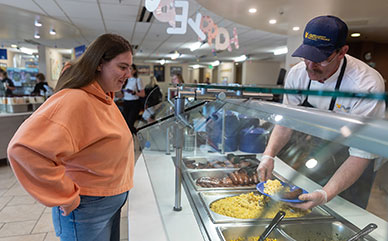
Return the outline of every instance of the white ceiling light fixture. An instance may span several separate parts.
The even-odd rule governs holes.
[[[203,43],[199,41],[194,43],[190,46],[190,51],[192,52],[200,48],[202,44]]]
[[[249,13],[256,13],[257,11],[257,9],[255,8],[251,8],[247,11],[249,11]]]
[[[41,27],[42,25],[42,23],[40,21],[38,17],[37,19],[35,19],[34,25],[37,27]]]
[[[242,55],[234,59],[235,62],[242,62],[246,60],[247,58],[247,56],[246,55]]]
[[[174,52],[174,53],[170,55],[170,58],[173,60],[177,59],[180,55],[181,54],[177,51]]]
[[[194,68],[192,69],[196,69],[200,68],[200,65],[197,64],[192,66]]]
[[[160,62],[161,65],[163,65],[167,62],[166,61],[165,59],[161,59]]]
[[[284,47],[276,49],[273,51],[274,55],[279,55],[286,54],[288,53],[288,49],[287,47]]]
[[[220,65],[220,61],[218,60],[214,61],[211,65],[214,67],[215,66],[219,66]]]
[[[21,52],[26,54],[31,55],[36,51],[33,49],[22,47],[20,49]]]
[[[18,46],[15,44],[11,44],[12,49],[13,48],[17,48]]]
[[[34,36],[34,38],[39,39],[40,38],[40,34],[39,33],[35,33]]]
[[[270,21],[269,19],[269,24],[276,24],[277,22],[277,20],[275,19],[271,19]]]
[[[56,35],[56,30],[53,28],[51,28],[49,32],[50,35]]]
[[[291,29],[294,31],[299,31],[300,29],[300,27],[296,26],[295,26]]]
[[[361,36],[361,34],[357,32],[354,33],[353,34],[352,32],[351,37],[356,38]]]

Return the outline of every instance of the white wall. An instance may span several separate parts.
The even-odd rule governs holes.
[[[271,62],[259,61],[255,62],[255,61],[250,62],[247,61],[243,63],[242,76],[242,84],[245,85],[249,84],[264,85],[276,85],[280,69],[284,65],[280,62]]]
[[[52,48],[47,48],[47,46],[45,50],[46,56],[45,55],[46,62],[45,60],[46,66],[46,80],[50,87],[55,88],[61,70],[63,65],[62,54],[59,53],[56,49]],[[42,57],[41,55],[40,58]]]
[[[208,68],[204,68],[204,77],[203,81],[205,82],[206,81],[206,77],[209,77],[210,81],[210,83],[215,83],[218,81],[214,80],[213,79],[212,69],[210,69],[207,67]]]
[[[294,51],[302,44],[303,40],[301,33],[300,35],[288,36],[287,43],[288,52],[286,58],[285,69],[288,71],[294,65],[300,61],[300,59],[291,56]]]
[[[226,76],[227,80],[227,83],[233,83],[235,82],[234,77],[234,71],[235,71],[234,67],[234,63],[221,63],[218,67],[218,78],[217,83],[223,83],[223,80]],[[215,83],[214,79],[212,82]]]
[[[7,60],[2,60],[1,58],[0,63],[4,63],[8,66],[6,67],[14,67],[13,64],[13,58],[15,53],[10,51],[9,50],[7,47]]]

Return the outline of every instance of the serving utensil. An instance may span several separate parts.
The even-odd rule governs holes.
[[[264,231],[259,238],[258,241],[264,241],[276,227],[279,223],[284,217],[286,213],[283,211],[279,211],[276,215],[271,222]]]
[[[358,240],[362,238],[374,230],[379,226],[375,225],[377,224],[371,223],[369,224],[364,228],[348,239],[346,240],[349,241],[354,241]]]

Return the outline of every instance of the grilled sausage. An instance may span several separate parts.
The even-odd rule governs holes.
[[[281,194],[281,198],[286,199],[297,199],[299,195],[301,195],[303,193],[302,189],[298,188],[293,191],[291,192],[286,192]]]
[[[235,185],[239,184],[238,181],[236,174],[233,172],[231,173],[228,174],[228,175],[231,179],[234,185],[235,183]]]

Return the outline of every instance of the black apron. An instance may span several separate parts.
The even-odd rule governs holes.
[[[312,136],[299,132],[294,132],[289,142],[282,150],[279,154],[279,157],[297,170],[316,182],[323,186],[328,182],[331,177],[335,172],[349,156],[348,151],[348,147],[340,144],[334,143]],[[375,174],[373,171],[373,162],[372,160],[360,178],[350,187],[341,193],[340,196],[363,208],[366,208],[368,201],[371,188],[374,180]],[[340,86],[342,82],[347,63],[346,57],[345,57],[336,83],[335,90],[339,90]],[[310,169],[305,166],[305,162],[311,158],[314,158],[320,162],[316,168]],[[308,101],[308,97],[308,95],[300,106],[315,108]],[[333,111],[336,101],[336,97],[332,97],[329,107],[329,111]],[[308,91],[310,89],[311,81],[310,79],[307,89]]]

